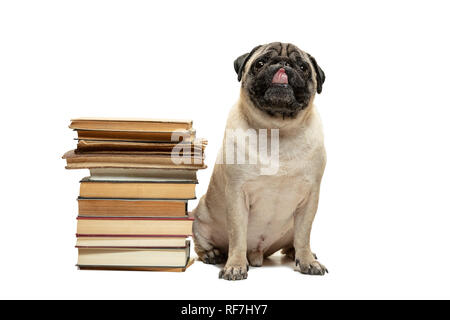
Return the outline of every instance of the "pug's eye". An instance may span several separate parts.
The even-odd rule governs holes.
[[[255,68],[258,69],[262,68],[264,65],[265,64],[264,61],[261,60],[255,63]]]
[[[305,64],[301,64],[300,66],[300,70],[303,70],[301,71],[306,72],[308,69],[306,65]]]

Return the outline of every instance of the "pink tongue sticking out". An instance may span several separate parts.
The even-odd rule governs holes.
[[[275,84],[288,84],[288,77],[286,73],[284,68],[280,68],[274,76],[272,80],[272,83]]]

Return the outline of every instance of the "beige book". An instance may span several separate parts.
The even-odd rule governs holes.
[[[76,246],[79,247],[129,247],[133,248],[140,247],[184,247],[186,242],[186,237],[93,237],[79,236],[76,241]]]
[[[143,181],[155,179],[164,179],[177,181],[178,180],[188,180],[197,181],[196,170],[178,169],[166,169],[150,168],[146,169],[130,168],[90,168],[90,181],[100,180],[133,181]]]
[[[77,220],[77,236],[84,236],[88,235],[95,236],[124,236],[128,235],[135,236],[151,236],[155,235],[172,236],[188,236],[192,235],[192,228],[193,218],[122,218],[78,217]]]
[[[79,269],[82,270],[96,270],[119,271],[140,271],[163,272],[185,272],[187,268],[189,268],[195,261],[195,259],[190,258],[186,265],[181,267],[147,267],[149,266],[143,267],[138,267],[116,266],[82,266],[78,265]]]
[[[135,267],[181,267],[186,266],[187,262],[189,261],[190,251],[189,241],[188,240],[184,248],[152,248],[148,249],[130,248],[78,248],[78,266],[112,266]]]

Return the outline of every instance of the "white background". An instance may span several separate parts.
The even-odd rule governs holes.
[[[449,138],[450,108],[448,88],[450,65],[448,4],[444,1],[222,1],[89,1],[2,1],[0,5],[0,89],[1,131],[0,294],[0,298],[201,298],[246,299],[375,298],[449,298],[450,272]],[[328,157],[319,210],[313,229],[312,248],[331,272],[324,277],[312,277],[293,272],[291,264],[275,256],[260,269],[251,268],[247,281],[229,282],[218,279],[219,268],[197,262],[183,274],[163,273],[77,271],[75,242],[77,182],[89,172],[65,170],[62,154],[75,146],[74,133],[67,128],[70,119],[78,116],[181,118],[192,118],[199,137],[208,138],[207,157],[208,169],[199,173],[198,197],[205,193],[230,107],[238,97],[239,87],[233,67],[233,59],[257,45],[273,41],[291,42],[315,56],[327,76],[322,93],[315,99],[324,123]]]

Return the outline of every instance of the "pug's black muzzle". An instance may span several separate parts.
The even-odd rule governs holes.
[[[279,114],[283,116],[292,117],[307,106],[311,95],[307,86],[308,79],[304,79],[295,69],[282,62],[269,65],[255,74],[252,82],[248,87],[252,102],[260,109],[266,112],[270,115],[274,115]],[[281,68],[283,68],[288,78],[288,84],[271,83],[275,75]]]

